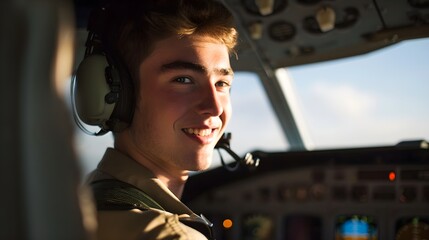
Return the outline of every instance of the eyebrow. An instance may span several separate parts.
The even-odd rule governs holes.
[[[174,70],[178,70],[182,69],[191,70],[200,73],[208,73],[208,72],[207,68],[199,64],[194,63],[186,61],[182,61],[178,60],[180,61],[174,61],[170,63],[165,64],[161,66],[161,71]],[[214,71],[216,73],[223,76],[233,76],[234,74],[232,69],[230,68],[215,68]]]

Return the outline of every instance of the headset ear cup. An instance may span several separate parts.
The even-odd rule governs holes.
[[[114,101],[106,101],[105,98],[110,94],[111,89],[106,80],[105,73],[106,70],[109,66],[105,56],[98,54],[87,56],[80,64],[76,73],[76,108],[78,116],[85,124],[99,126],[104,129],[106,129],[106,123],[110,118],[117,102]],[[115,72],[114,75],[118,75]]]
[[[119,97],[119,101],[117,101],[115,108],[109,120],[106,124],[111,131],[115,132],[119,132],[125,129],[131,124],[134,112],[135,103],[135,99],[134,86],[130,76],[127,71],[123,70],[124,71],[118,71],[118,74],[120,74],[121,86]]]

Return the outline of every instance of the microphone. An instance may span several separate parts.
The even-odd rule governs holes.
[[[246,167],[250,170],[252,170],[258,167],[259,165],[260,159],[254,159],[252,154],[251,153],[247,153],[244,157],[244,158],[239,157],[230,147],[231,133],[224,133],[221,138],[218,142],[215,147],[218,151],[223,167],[230,171],[234,171],[237,170],[240,165]],[[220,149],[222,149],[226,151],[237,163],[234,167],[231,167],[226,164],[220,151]]]

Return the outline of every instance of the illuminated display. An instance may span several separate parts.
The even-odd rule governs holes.
[[[423,218],[415,217],[413,218],[404,218],[400,220],[397,223],[395,240],[425,240],[429,239],[429,218]]]
[[[270,240],[274,239],[274,223],[271,217],[261,214],[251,214],[244,216],[242,224],[242,240]]]
[[[378,240],[377,233],[377,228],[374,222],[371,217],[366,216],[355,215],[351,216],[342,216],[337,219],[336,230],[336,240]]]

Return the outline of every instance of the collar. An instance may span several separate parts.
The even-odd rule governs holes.
[[[192,216],[196,215],[177,198],[169,189],[146,168],[131,158],[115,149],[111,148],[108,148],[105,153],[101,161],[97,167],[95,177],[91,180],[94,181],[107,177],[101,177],[101,175],[110,175],[106,178],[114,178],[132,185],[138,188],[147,194],[163,207],[166,211],[177,214],[186,214]]]

